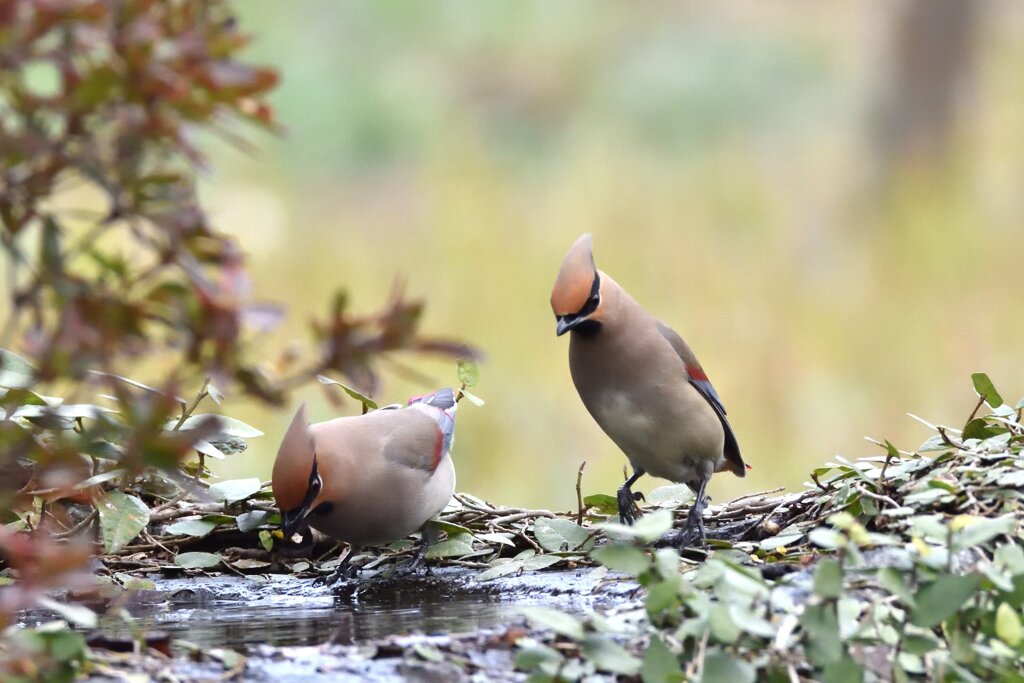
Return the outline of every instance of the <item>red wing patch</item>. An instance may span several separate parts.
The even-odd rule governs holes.
[[[434,455],[431,467],[431,471],[436,470],[440,463],[443,456],[444,436],[443,432],[439,429],[437,431],[437,437],[434,451]]]
[[[706,374],[700,366],[687,364],[686,367],[688,374],[691,380],[707,382],[708,378]]]

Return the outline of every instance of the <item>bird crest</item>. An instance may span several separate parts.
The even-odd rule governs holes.
[[[564,316],[578,313],[587,303],[591,295],[597,272],[592,252],[592,236],[588,233],[578,238],[568,251],[562,263],[551,296],[551,306],[556,316]]]
[[[301,403],[283,439],[273,467],[272,486],[276,502],[282,511],[296,508],[302,505],[309,491],[310,476],[315,460],[315,447],[312,433],[309,428],[308,411],[305,403]]]

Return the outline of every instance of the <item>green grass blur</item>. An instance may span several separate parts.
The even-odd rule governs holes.
[[[974,405],[969,373],[986,370],[1009,401],[1024,394],[1022,292],[1024,140],[1024,13],[1012,3],[990,3],[977,28],[973,75],[944,164],[885,163],[886,150],[873,141],[875,105],[890,70],[885,28],[893,10],[885,3],[790,3],[382,2],[244,0],[240,20],[256,37],[249,55],[280,68],[284,80],[273,101],[288,132],[279,139],[257,138],[254,156],[220,146],[202,192],[217,224],[237,234],[250,259],[256,297],[288,305],[288,321],[265,340],[269,360],[326,308],[332,291],[345,286],[357,309],[370,310],[384,301],[396,277],[428,302],[424,331],[465,339],[486,351],[478,392],[487,406],[461,405],[455,455],[460,489],[500,502],[559,508],[575,506],[575,469],[585,459],[584,493],[611,492],[621,480],[624,458],[591,419],[574,393],[567,366],[567,339],[555,337],[548,297],[562,255],[579,233],[593,232],[597,263],[690,342],[723,397],[751,471],[746,479],[717,476],[709,489],[716,500],[776,486],[798,487],[809,469],[839,453],[853,457],[877,451],[861,437],[870,434],[912,449],[927,435],[905,412],[957,425]],[[224,476],[269,475],[274,452],[292,413],[227,403],[226,410],[263,428],[268,435],[218,469]],[[379,399],[396,402],[424,388],[389,372]],[[455,383],[454,364],[405,358],[440,384]],[[332,416],[319,385],[296,395],[312,402],[316,420]],[[665,483],[644,478],[642,490]]]

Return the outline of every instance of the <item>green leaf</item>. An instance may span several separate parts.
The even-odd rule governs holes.
[[[534,555],[526,558],[522,561],[522,565],[525,570],[532,571],[536,571],[548,568],[564,560],[563,556],[548,554],[543,554],[539,555]]]
[[[796,543],[804,536],[804,532],[800,531],[787,531],[783,533],[760,541],[758,545],[758,549],[770,552],[774,551],[781,547],[787,547]]]
[[[675,508],[694,499],[695,495],[691,489],[685,484],[675,484],[656,488],[649,493],[646,498],[646,502],[651,505]]]
[[[241,532],[248,532],[254,530],[260,526],[267,523],[272,515],[269,511],[251,511],[240,514],[235,518],[236,524],[238,528]]]
[[[969,439],[977,439],[983,441],[992,437],[1007,433],[1007,428],[1001,426],[991,425],[985,418],[974,418],[965,425],[960,438],[965,441]]]
[[[599,670],[627,676],[635,676],[641,668],[641,660],[630,653],[624,648],[607,637],[595,635],[588,635],[581,644],[581,650],[584,656]]]
[[[207,535],[217,526],[216,522],[200,519],[184,519],[170,525],[165,529],[166,533],[176,535],[184,535],[196,537],[202,537]]]
[[[239,501],[244,500],[258,492],[262,486],[259,478],[248,478],[246,479],[239,479],[222,481],[209,487],[209,494],[217,501],[230,504]]]
[[[174,561],[177,566],[188,569],[203,569],[213,567],[221,563],[223,559],[219,554],[204,552],[185,552],[177,555]]]
[[[114,379],[134,387],[139,388],[152,393],[161,395],[165,395],[163,391],[153,387],[123,376],[111,373],[95,370],[88,370],[88,374]],[[172,398],[183,406],[186,406],[188,403],[185,399],[179,396],[172,396]]]
[[[495,561],[489,568],[483,570],[474,577],[474,581],[483,582],[492,580],[518,572],[524,569],[523,563],[509,558],[499,558],[499,561]]]
[[[615,515],[618,511],[616,497],[606,494],[593,494],[583,498],[584,505],[588,508],[595,508],[600,514]]]
[[[904,634],[903,643],[903,651],[916,656],[922,656],[936,649],[939,645],[939,641],[929,635],[915,634]]]
[[[463,360],[457,361],[457,371],[459,382],[467,387],[475,387],[479,380],[479,367],[475,362]]]
[[[1024,627],[1022,627],[1021,619],[1016,610],[1004,601],[996,610],[995,627],[995,632],[998,638],[1011,647],[1016,648],[1024,638]]]
[[[808,532],[808,540],[818,546],[827,549],[833,549],[841,547],[846,544],[846,540],[842,533],[826,527],[818,527]]]
[[[934,627],[955,614],[960,608],[974,593],[981,581],[981,575],[943,575],[920,589],[915,596],[916,606],[911,610],[910,618],[912,624],[925,628]]]
[[[528,607],[520,607],[519,611],[537,627],[548,629],[554,632],[577,641],[582,639],[584,634],[583,625],[576,617],[552,608],[533,606]]]
[[[974,388],[978,395],[985,400],[988,405],[993,408],[1003,405],[1004,401],[995,388],[989,377],[984,373],[973,373],[971,376]]]
[[[634,539],[643,543],[649,543],[659,538],[672,528],[673,519],[672,512],[667,509],[660,509],[642,517],[632,525],[625,525],[614,522],[606,522],[596,526],[603,529],[610,538],[617,539]]]
[[[75,485],[75,490],[81,490],[115,479],[124,475],[126,470],[121,468],[111,470],[95,475],[84,480]]]
[[[1015,574],[1024,574],[1024,548],[1012,542],[1008,542],[999,545],[995,550],[993,558],[996,563],[1005,567]]]
[[[259,530],[258,537],[262,546],[269,552],[273,550],[274,544],[274,538],[269,530]]]
[[[469,534],[455,534],[447,539],[431,546],[426,550],[425,557],[428,559],[436,559],[450,557],[461,557],[473,553],[473,537]]]
[[[814,592],[821,597],[826,598],[837,598],[841,596],[843,583],[843,574],[841,566],[837,560],[833,558],[825,558],[820,560],[814,574]]]
[[[417,642],[413,644],[413,650],[422,660],[433,662],[444,662],[445,656],[437,647],[425,642]]]
[[[139,578],[126,573],[118,572],[113,576],[122,586],[126,591],[155,590],[156,586],[155,582],[149,579]]]
[[[179,429],[183,432],[194,428],[210,419],[217,419],[219,426],[218,434],[209,437],[207,441],[216,441],[226,436],[246,439],[264,436],[263,432],[239,420],[226,416],[214,414],[195,414],[186,419]],[[171,430],[178,421],[173,419],[166,424],[164,429]]]
[[[564,660],[563,656],[555,649],[539,644],[533,644],[519,650],[516,654],[514,661],[515,668],[521,670],[531,671],[540,667],[545,664],[550,664],[556,667]]]
[[[474,405],[478,407],[481,407],[485,405],[485,401],[481,398],[463,389],[460,392],[462,396],[468,400]]]
[[[952,546],[952,550],[956,552],[964,550],[983,544],[1000,535],[1013,533],[1016,527],[1016,521],[1013,515],[1008,515],[996,518],[989,518],[965,515],[959,515],[950,522],[954,531]]]
[[[821,679],[822,683],[861,683],[864,678],[864,669],[854,660],[849,655],[844,653],[842,657],[837,661],[829,664],[824,667],[821,674]]]
[[[223,393],[214,385],[211,383],[207,383],[207,387],[206,390],[209,396],[217,405],[221,405],[221,404],[225,397]]]
[[[732,619],[741,630],[747,633],[764,638],[772,638],[778,633],[778,627],[770,623],[760,614],[758,609],[751,606],[740,604],[733,604],[729,606]]]
[[[640,672],[642,683],[675,683],[683,680],[683,675],[678,658],[668,647],[660,637],[653,635],[644,654]]]
[[[806,606],[800,617],[800,623],[806,634],[807,641],[806,650],[808,659],[817,666],[822,666],[839,661],[842,654],[842,645],[840,637],[836,607],[835,603],[826,603]]]
[[[701,683],[751,683],[755,681],[756,671],[753,666],[732,654],[718,650],[708,652],[705,658]]]
[[[224,453],[210,442],[202,439],[197,439],[192,445],[193,448],[200,453],[218,460],[224,460],[226,457]]]
[[[427,523],[441,531],[445,532],[448,536],[452,536],[456,534],[472,534],[472,531],[468,528],[462,525],[437,519],[433,519]]]
[[[92,629],[96,628],[98,621],[98,615],[91,609],[83,605],[65,602],[59,602],[46,596],[42,596],[37,599],[39,605],[56,613],[70,623],[81,628]]]
[[[328,385],[336,385],[352,398],[359,402],[369,410],[374,410],[378,409],[378,404],[370,398],[352,388],[342,383],[322,375],[317,375],[317,379],[323,384]]]
[[[513,548],[515,547],[515,543],[511,540],[512,534],[505,532],[495,532],[491,533],[478,533],[474,535],[478,540],[490,543],[495,543]]]
[[[585,552],[594,546],[595,539],[587,530],[571,521],[563,518],[539,518],[534,525],[534,536],[541,547],[551,552],[574,551]],[[585,543],[587,547],[583,547]]]
[[[106,493],[97,503],[100,520],[100,525],[105,551],[109,553],[115,553],[136,538],[149,522],[150,511],[146,504],[136,497],[115,490]]]
[[[651,561],[647,554],[642,550],[634,545],[623,543],[609,543],[590,552],[592,558],[609,569],[636,576],[650,567]]]
[[[229,564],[239,570],[248,571],[263,569],[270,566],[272,562],[249,558],[241,558]]]
[[[712,605],[708,614],[708,623],[711,636],[720,643],[729,645],[735,643],[741,634],[741,630],[736,624],[732,618],[727,604],[723,602],[717,602]]]
[[[91,404],[62,404],[57,406],[23,405],[13,412],[13,417],[17,417],[29,419],[39,418],[45,416],[51,416],[64,419],[67,423],[66,429],[72,428],[75,420],[82,418],[96,419],[102,414],[116,412],[108,408]]]
[[[0,387],[13,388],[26,388],[31,386],[35,381],[36,370],[32,364],[20,356],[6,349],[0,349]]]
[[[675,610],[680,603],[681,576],[673,575],[648,587],[645,599],[645,607],[649,615],[656,615],[671,610]]]
[[[886,567],[878,571],[878,580],[880,585],[898,598],[909,607],[914,607],[916,603],[911,589],[904,579],[903,573],[892,567]]]

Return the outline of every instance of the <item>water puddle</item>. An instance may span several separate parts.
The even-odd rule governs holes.
[[[165,631],[172,640],[184,640],[203,648],[223,647],[246,651],[257,645],[286,646],[333,644],[347,645],[394,636],[414,634],[433,635],[468,633],[494,628],[519,619],[518,608],[527,605],[544,605],[580,612],[592,604],[598,596],[590,572],[543,572],[483,584],[472,581],[467,571],[441,570],[432,578],[407,579],[347,597],[334,595],[329,589],[311,586],[311,581],[287,576],[217,577],[157,579],[157,589],[132,593],[123,606],[132,616],[133,625],[112,615],[102,618],[99,633],[114,639],[129,637],[133,629],[145,633]],[[25,614],[22,623],[33,624],[53,618],[43,610]],[[110,605],[92,604],[102,614]],[[610,597],[607,586],[602,585],[601,597]]]
[[[415,633],[427,635],[470,632],[495,626],[515,612],[515,605],[485,593],[446,590],[433,594],[427,590],[409,591],[396,590],[366,595],[354,600],[333,596],[325,588],[311,595],[296,595],[285,592],[271,580],[256,599],[235,595],[225,596],[212,592],[183,589],[169,595],[161,591],[166,599],[153,602],[153,595],[143,595],[128,607],[140,629],[166,631],[175,639],[182,639],[203,647],[225,647],[241,649],[258,644],[285,646],[330,643],[346,645],[390,636]],[[127,635],[126,629],[113,625],[107,635]]]

